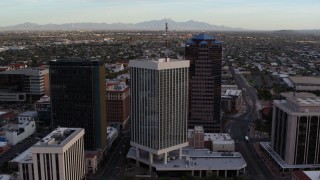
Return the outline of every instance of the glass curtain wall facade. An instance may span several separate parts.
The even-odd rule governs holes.
[[[190,71],[189,106],[188,128],[194,128],[194,126],[203,126],[205,132],[213,133],[214,132],[221,132],[221,74],[222,52],[222,44],[210,36],[202,33],[187,41],[185,48],[185,58],[190,60]]]
[[[52,123],[56,128],[57,126],[64,127],[79,127],[85,129],[84,144],[86,150],[90,150],[105,149],[107,144],[106,121],[106,116],[105,111],[106,107],[105,74],[105,70],[103,62],[96,60],[72,60],[58,60],[50,61],[50,73],[52,113]]]

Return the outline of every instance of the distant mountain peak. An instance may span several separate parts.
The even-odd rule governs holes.
[[[121,22],[109,24],[105,23],[92,23],[88,22],[84,23],[76,23],[54,24],[50,23],[50,24],[41,25],[34,23],[27,22],[22,24],[14,25],[15,26],[0,27],[0,31],[23,30],[37,30],[41,31],[41,30],[45,31],[50,30],[160,30],[164,29],[164,22],[169,22],[169,30],[187,30],[204,31],[202,30],[209,31],[238,31],[244,29],[238,28],[234,28],[222,26],[212,25],[208,23],[195,21],[194,20],[190,20],[183,22],[177,22],[169,18],[166,18],[158,20],[153,20],[141,22],[135,24],[127,23],[121,23]]]

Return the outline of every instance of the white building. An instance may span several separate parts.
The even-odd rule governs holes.
[[[204,136],[204,141],[211,141],[212,143],[212,151],[217,152],[235,152],[235,142],[231,137],[229,134],[225,133],[205,133]]]
[[[2,130],[4,134],[8,144],[12,145],[16,145],[18,143],[31,135],[35,132],[36,128],[36,126],[35,121],[31,120],[19,120],[19,123],[17,124],[8,124],[2,127],[1,128],[1,132]]]
[[[19,114],[18,119],[19,122],[31,121],[36,119],[38,115],[37,111],[29,111]]]
[[[112,144],[114,141],[118,136],[118,130],[116,128],[109,126],[107,126],[107,146],[109,149],[112,145]]]
[[[27,150],[11,161],[12,162],[17,162],[19,165],[19,173],[21,177],[21,180],[81,180],[85,178],[84,146],[84,142],[83,138],[84,134],[84,129],[80,128],[57,128],[52,132],[44,138]]]
[[[135,149],[136,154],[135,159],[138,165],[141,160],[140,155],[144,153],[149,153],[149,162],[147,163],[151,169],[154,161],[154,156],[161,157],[164,164],[167,164],[168,155],[171,151],[178,150],[179,152],[179,158],[181,160],[182,148],[188,146],[187,135],[188,91],[189,60],[178,60],[166,58],[167,59],[151,60],[132,60],[129,64],[130,68],[131,84],[131,144]]]
[[[124,68],[123,64],[105,64],[105,68],[114,72],[119,72],[123,70],[124,70]]]

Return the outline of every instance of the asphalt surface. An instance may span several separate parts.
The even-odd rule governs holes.
[[[247,162],[246,175],[247,178],[260,179],[258,180],[280,179],[274,176],[268,169],[263,161],[258,155],[253,147],[253,143],[263,141],[270,140],[266,138],[261,139],[250,137],[249,132],[249,125],[253,125],[254,122],[260,117],[258,112],[261,105],[260,104],[255,89],[250,86],[242,75],[235,75],[234,73],[235,81],[239,88],[243,90],[243,96],[246,108],[246,112],[239,116],[235,117],[230,116],[229,122],[226,128],[230,129],[230,134],[233,138],[239,142],[236,146],[236,151],[240,152],[246,161]],[[249,142],[245,142],[244,137],[249,136]]]
[[[101,180],[107,179],[110,180],[117,179],[117,177],[120,173],[124,171],[124,168],[126,164],[126,158],[127,152],[125,152],[126,146],[128,146],[129,145],[130,137],[128,133],[123,136],[122,136],[119,142],[116,146],[112,152],[108,153],[108,155],[110,158],[106,163],[102,165],[102,167],[95,175],[91,176],[87,176],[87,179],[90,180],[96,179]]]

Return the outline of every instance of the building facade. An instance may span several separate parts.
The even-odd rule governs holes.
[[[0,72],[0,86],[6,90],[0,93],[0,101],[28,101],[32,103],[37,100],[48,92],[49,86],[49,80],[48,82],[49,73],[48,69],[44,68],[21,68],[23,69],[18,69]]]
[[[127,124],[130,117],[130,89],[125,83],[125,82],[112,81],[108,81],[106,87],[106,116],[107,124],[114,127],[119,126],[120,128],[121,129],[125,129]]]
[[[316,97],[304,98],[290,97],[285,100],[274,100],[273,114],[271,147],[288,165],[316,164],[320,164],[320,144],[319,140],[320,136],[320,98]]]
[[[18,122],[17,124],[13,124],[11,123],[4,126],[0,128],[1,134],[3,134],[1,137],[5,139],[9,145],[15,145],[33,134],[35,133],[36,127],[35,119],[37,116],[37,112],[33,111],[29,111],[23,113],[18,116]]]
[[[30,148],[25,151],[11,161],[18,163],[20,179],[23,180],[81,180],[85,179],[84,145],[84,129],[80,128],[58,128],[56,129]]]
[[[106,137],[106,115],[105,111],[106,107],[106,102],[105,95],[106,97],[105,82],[105,71],[103,62],[98,60],[69,59],[67,60],[56,60],[50,61],[51,103],[52,113],[52,123],[55,127],[59,126],[64,127],[74,127],[85,128],[86,132],[84,139],[85,143],[85,150],[106,150],[106,146],[107,142]]]
[[[164,164],[167,164],[168,153],[171,151],[180,149],[180,160],[182,148],[188,146],[187,137],[187,117],[188,95],[188,83],[189,61],[185,60],[174,60],[166,58],[167,59],[151,60],[142,60],[130,61],[131,89],[131,146],[135,147],[136,151],[136,161],[139,163],[140,151],[144,151],[149,153],[149,165],[152,166],[154,155],[162,157]]]
[[[235,113],[239,112],[242,108],[243,101],[242,94],[242,90],[228,90],[224,92],[223,93],[221,97],[221,109],[225,111],[227,113]]]
[[[202,33],[187,41],[185,47],[185,58],[190,60],[190,76],[189,99],[189,104],[188,127],[192,128],[195,126],[203,126],[205,132],[221,132],[221,113],[220,109],[221,103],[221,75],[222,53],[222,43],[210,36]]]
[[[37,125],[43,127],[48,127],[52,126],[51,123],[51,104],[50,97],[46,95],[42,97],[38,101],[34,103],[34,107],[38,114],[38,118]]]

